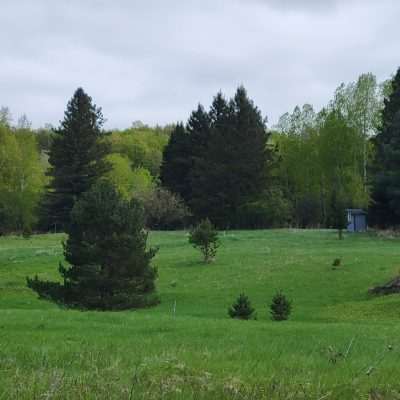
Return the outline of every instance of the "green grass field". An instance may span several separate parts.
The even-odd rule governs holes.
[[[400,295],[372,298],[366,293],[371,286],[382,283],[400,271],[400,240],[382,238],[370,235],[348,235],[341,242],[334,231],[270,230],[221,233],[221,247],[215,262],[209,265],[202,264],[200,254],[189,246],[185,232],[155,232],[150,235],[151,244],[161,247],[154,263],[159,268],[158,291],[162,302],[154,308],[127,312],[84,312],[67,310],[37,298],[25,285],[25,277],[37,274],[43,278],[58,278],[57,265],[62,258],[61,235],[42,235],[26,239],[15,237],[0,237],[0,399],[273,399],[400,399]],[[242,291],[248,295],[257,311],[257,321],[230,320],[226,309]],[[290,321],[274,322],[269,319],[268,305],[279,288],[293,301],[293,312]],[[334,271],[331,265],[335,257],[341,257],[343,265]]]

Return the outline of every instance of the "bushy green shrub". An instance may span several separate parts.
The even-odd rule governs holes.
[[[251,305],[251,303],[249,299],[244,293],[240,294],[235,303],[231,304],[233,305],[228,309],[228,313],[231,318],[235,318],[240,319],[247,320],[252,318],[255,310]]]
[[[270,306],[271,318],[276,321],[281,321],[286,320],[288,319],[291,312],[292,306],[291,302],[289,301],[283,293],[279,291],[275,295],[272,300],[272,304]]]
[[[204,258],[204,262],[208,263],[214,260],[219,244],[218,232],[211,223],[209,219],[205,219],[198,224],[190,233],[189,237],[189,241],[194,247],[199,249],[202,253]]]

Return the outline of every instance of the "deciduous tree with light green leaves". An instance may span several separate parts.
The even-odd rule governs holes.
[[[7,125],[0,123],[0,228],[4,233],[9,232],[15,232],[32,229],[36,222],[36,218],[37,206],[44,187],[45,181],[44,169],[40,159],[40,155],[38,150],[36,141],[33,133],[26,130],[22,131],[16,130],[12,132]]]
[[[351,82],[346,85],[343,83],[336,89],[334,97],[328,108],[338,111],[346,121],[347,125],[355,129],[362,139],[361,145],[362,157],[362,167],[364,184],[366,188],[368,182],[367,177],[367,168],[371,157],[371,153],[369,143],[369,139],[376,134],[380,125],[384,94],[385,85],[379,85],[375,76],[371,72],[360,75],[356,82]]]
[[[106,142],[110,144],[112,153],[116,153],[126,157],[129,159],[132,169],[139,168],[144,168],[148,170],[154,178],[159,176],[163,150],[168,141],[172,128],[168,127],[163,128],[157,127],[153,128],[147,127],[137,127],[128,129],[121,131],[114,131],[106,138]]]
[[[155,188],[154,180],[150,172],[145,168],[141,167],[132,169],[130,160],[128,158],[117,153],[113,153],[106,157],[106,159],[112,167],[104,176],[105,179],[112,183],[122,196],[127,199],[135,197],[144,192],[150,191]]]
[[[314,127],[310,127],[301,134],[293,133],[273,135],[273,139],[276,144],[280,161],[277,170],[277,179],[283,191],[292,203],[294,212],[294,224],[304,227],[321,225],[330,226],[332,192],[334,188],[346,194],[346,201],[348,207],[367,207],[369,200],[369,193],[365,190],[363,182],[362,153],[363,138],[354,127],[349,126],[345,118],[336,110],[325,110],[319,114]]]

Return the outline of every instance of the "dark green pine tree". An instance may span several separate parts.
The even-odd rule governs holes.
[[[186,200],[189,205],[191,205],[194,194],[199,177],[197,175],[196,164],[204,159],[205,154],[207,154],[211,131],[209,115],[200,103],[195,111],[192,112],[187,123],[186,128],[189,134],[190,139],[189,143],[190,147],[190,165],[188,169],[188,181],[190,189],[190,193]]]
[[[249,299],[244,293],[240,294],[235,303],[233,303],[231,307],[228,308],[228,313],[231,318],[235,318],[244,320],[248,320],[253,318],[254,316],[255,309],[253,308]]]
[[[288,319],[292,309],[292,305],[291,303],[281,291],[280,291],[276,293],[276,294],[273,298],[270,306],[271,318],[276,321],[283,321]]]
[[[207,150],[210,134],[210,117],[201,104],[199,104],[196,110],[193,111],[190,116],[187,125],[187,130],[190,136],[190,144],[193,163],[194,163],[197,157],[203,157],[203,155]]]
[[[270,161],[272,157],[271,153],[267,145],[269,134],[267,134],[265,123],[260,111],[248,97],[244,87],[239,87],[233,100],[234,118],[236,133],[232,151],[234,159],[236,155],[240,162],[234,164],[231,173],[233,182],[235,177],[239,177],[233,186],[232,197],[234,200],[232,203],[232,212],[237,226],[246,226],[246,222],[248,218],[243,208],[248,203],[256,200],[263,190],[267,189],[267,165]]]
[[[129,202],[123,199],[110,182],[100,180],[76,202],[71,213],[71,220],[67,228],[68,239],[64,245],[64,252],[68,267],[60,266],[60,272],[64,283],[41,281],[36,277],[28,280],[28,286],[34,290],[42,297],[73,307],[105,310],[124,309],[148,306],[158,301],[154,294],[156,271],[151,265],[151,261],[155,254],[156,249],[147,249],[147,234],[144,229],[144,217],[142,207],[134,200]]]
[[[376,151],[375,170],[373,196],[374,201],[370,212],[372,220],[375,224],[385,227],[400,225],[400,67],[392,82],[392,90],[388,99],[385,99],[384,108],[382,116],[382,125],[380,131],[375,139]]]
[[[259,110],[248,97],[246,91],[243,87],[239,87],[233,100],[228,103],[220,93],[215,97],[210,111],[211,129],[207,150],[202,159],[196,161],[194,170],[193,193],[191,204],[194,214],[200,218],[209,217],[214,224],[221,228],[232,227],[246,227],[247,217],[244,211],[244,207],[249,201],[254,201],[257,197],[266,187],[267,181],[266,168],[270,155],[267,149],[268,136],[263,119]]]
[[[202,156],[206,150],[209,132],[209,118],[202,105],[199,104],[197,109],[191,113],[186,128],[182,124],[178,124],[172,133],[169,142],[165,148],[163,154],[163,159],[161,167],[160,179],[163,185],[171,191],[180,195],[186,202],[190,202],[192,195],[192,185],[191,181],[195,159]]]
[[[209,112],[210,128],[210,133],[203,153],[198,153],[194,163],[193,170],[191,177],[192,193],[192,197],[189,204],[196,218],[200,220],[208,218],[219,227],[225,227],[229,225],[229,211],[228,207],[229,201],[229,194],[224,190],[226,183],[226,178],[229,174],[230,160],[229,148],[228,147],[230,143],[228,139],[233,127],[232,118],[232,110],[222,93],[220,91],[214,98]]]
[[[191,169],[192,160],[190,144],[190,137],[183,124],[178,123],[172,132],[169,141],[164,150],[163,154],[163,158],[160,170],[160,178],[162,185],[172,192],[180,195],[183,199],[187,201],[190,195],[191,191],[189,178],[189,174]]]
[[[55,132],[49,154],[50,169],[48,174],[50,178],[49,188],[42,205],[42,223],[44,228],[62,230],[67,228],[70,218],[70,213],[76,200],[93,185],[96,180],[108,170],[109,166],[104,160],[104,156],[108,153],[109,149],[108,145],[101,141],[103,120],[101,109],[96,106],[82,88],[78,88],[69,102],[61,125]]]

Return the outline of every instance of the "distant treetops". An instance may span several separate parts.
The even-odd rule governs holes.
[[[344,208],[369,208],[369,224],[383,227],[398,226],[400,222],[400,179],[398,175],[399,153],[400,71],[393,78],[379,84],[372,73],[363,74],[354,82],[340,85],[329,103],[318,112],[307,104],[283,115],[277,125],[268,130],[263,117],[242,86],[238,88],[233,98],[227,100],[221,92],[215,96],[208,110],[199,104],[185,123],[153,128],[137,123],[126,130],[107,132],[103,129],[102,111],[82,89],[78,88],[69,102],[63,119],[57,130],[50,127],[34,130],[25,116],[14,126],[8,108],[0,108],[0,233],[42,230],[62,231],[66,229],[74,203],[100,179],[110,181],[126,200],[137,198],[145,209],[146,227],[154,229],[176,229],[190,226],[208,218],[217,228],[323,227],[344,229]]]

